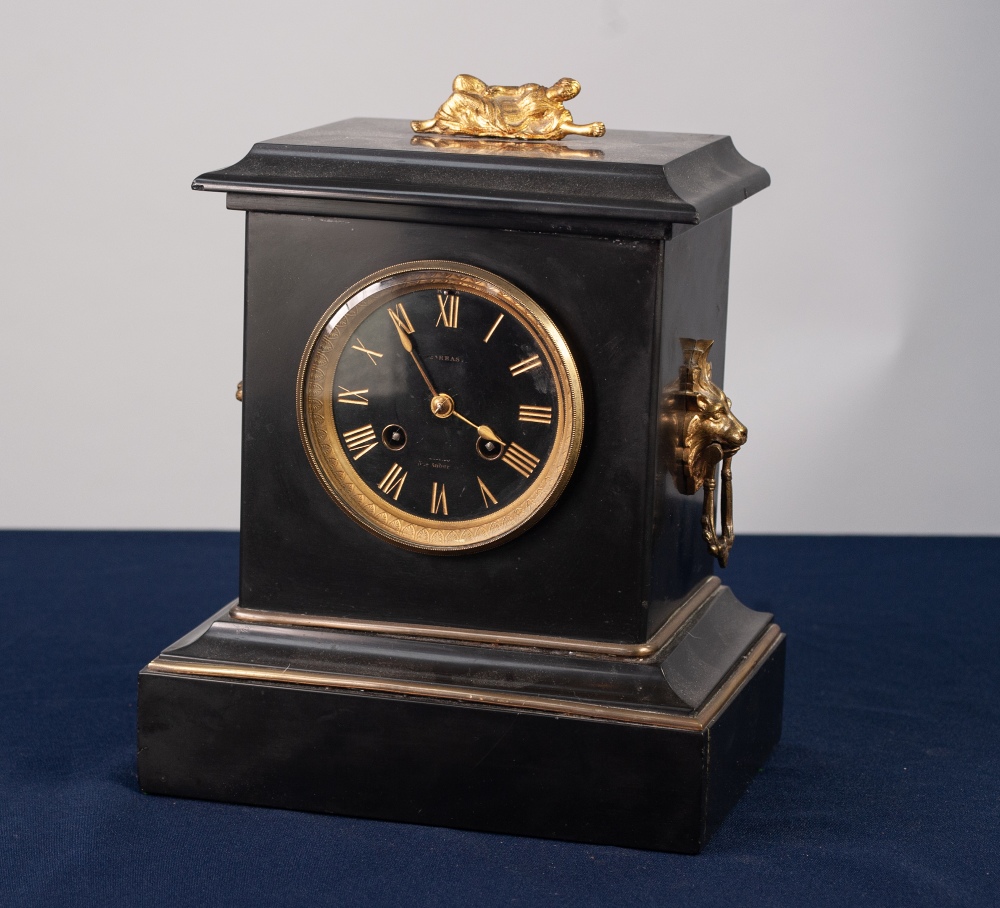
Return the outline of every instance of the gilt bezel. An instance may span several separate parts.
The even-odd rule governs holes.
[[[454,554],[496,546],[527,530],[549,510],[567,485],[577,461],[582,441],[584,415],[582,387],[575,361],[560,331],[544,310],[525,293],[498,276],[466,264],[441,260],[424,260],[396,265],[373,273],[344,291],[326,310],[309,337],[298,370],[296,397],[299,431],[310,465],[328,494],[345,513],[370,532],[404,548],[436,554]],[[479,518],[447,522],[402,511],[365,483],[354,467],[342,441],[333,409],[333,383],[337,365],[355,328],[374,311],[389,301],[420,289],[463,290],[489,300],[517,319],[534,337],[555,381],[558,413],[552,449],[537,477],[518,498]]]

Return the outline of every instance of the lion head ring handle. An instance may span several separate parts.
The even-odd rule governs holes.
[[[732,506],[732,481],[731,460],[747,440],[747,429],[731,412],[731,402],[711,378],[711,366],[706,357],[713,343],[711,339],[680,338],[684,358],[676,380],[664,390],[663,426],[666,436],[665,449],[671,460],[671,471],[679,492],[691,495],[704,487],[702,533],[711,554],[725,567],[734,538]],[[716,468],[721,463],[721,513],[722,535],[718,533],[716,523]]]

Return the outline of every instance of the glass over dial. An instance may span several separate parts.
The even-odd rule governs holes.
[[[579,378],[569,350],[554,324],[533,300],[495,275],[453,262],[417,262],[375,274],[343,294],[317,325],[303,358],[299,384],[300,420],[304,444],[319,478],[336,502],[370,531],[408,547],[437,552],[457,552],[496,544],[526,528],[546,511],[567,483],[579,450],[583,417]]]

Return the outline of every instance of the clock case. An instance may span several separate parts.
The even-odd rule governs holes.
[[[668,388],[683,364],[681,337],[712,338],[713,380],[723,385],[732,206],[770,184],[767,172],[742,158],[728,137],[621,131],[553,144],[414,136],[404,121],[352,119],[258,144],[235,166],[198,177],[193,188],[227,192],[227,207],[247,212],[240,599],[165,651],[139,674],[139,781],[148,792],[674,851],[697,852],[764,762],[780,736],[785,638],[768,614],[748,610],[717,580],[701,528],[702,497],[678,492],[664,433]],[[304,347],[318,319],[344,288],[385,267],[425,259],[457,261],[496,273],[534,298],[556,322],[574,355],[583,381],[585,416],[582,450],[572,478],[553,509],[527,532],[493,549],[448,556],[405,550],[367,532],[338,508],[311,472],[296,425],[296,376]]]

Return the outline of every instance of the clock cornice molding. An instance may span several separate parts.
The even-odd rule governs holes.
[[[199,175],[192,184],[194,189],[256,195],[419,206],[423,207],[621,221],[653,225],[695,225],[728,209],[771,184],[767,171],[743,158],[728,136],[612,130],[600,139],[571,136],[559,142],[543,142],[414,136],[407,120],[354,118],[260,142],[236,165]]]

